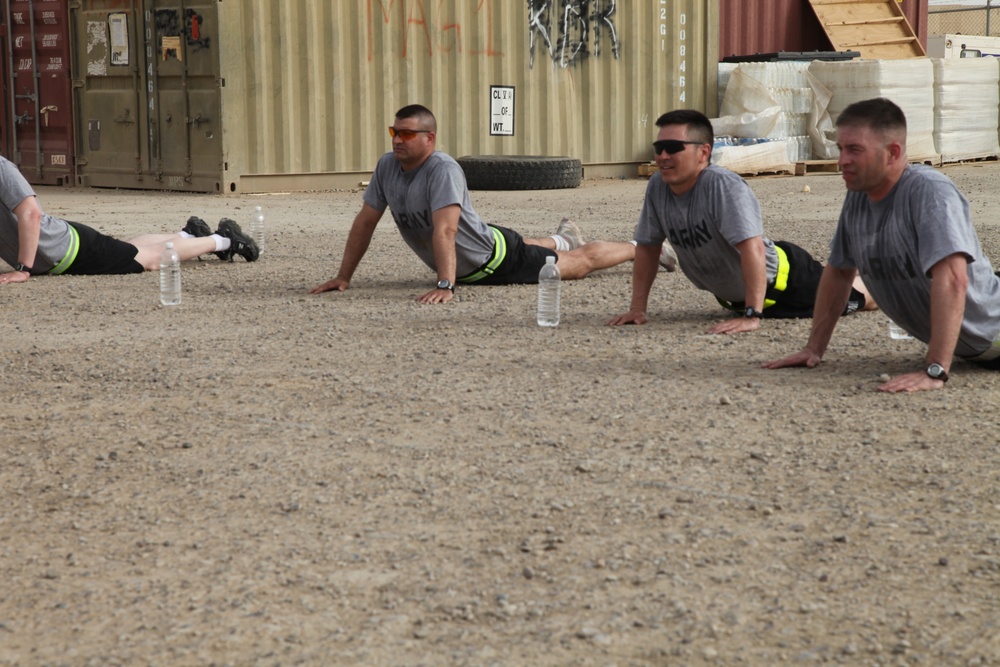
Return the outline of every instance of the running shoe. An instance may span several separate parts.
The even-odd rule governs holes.
[[[661,248],[659,263],[666,271],[671,272],[676,271],[678,264],[678,260],[675,252],[670,244],[666,241],[664,241]]]
[[[563,218],[560,223],[556,231],[556,235],[560,236],[567,241],[572,251],[585,243],[582,236],[582,233],[578,225],[567,218]]]
[[[248,262],[255,262],[259,257],[259,248],[250,236],[244,233],[238,223],[228,218],[223,218],[216,233],[231,240],[231,245],[229,249],[214,253],[223,261],[233,261],[233,256],[237,254],[241,256]]]
[[[210,236],[212,232],[208,224],[203,220],[195,216],[191,216],[188,220],[182,231],[187,233],[194,237],[198,237],[198,238]]]

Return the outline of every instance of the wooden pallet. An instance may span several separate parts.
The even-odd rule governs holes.
[[[1000,158],[996,155],[989,155],[969,157],[951,157],[942,155],[942,164],[962,164],[984,162],[996,161]]]
[[[835,174],[840,172],[837,160],[807,160],[795,163],[795,175],[800,176],[808,174],[825,173],[830,173]]]
[[[863,59],[895,59],[927,56],[925,50],[901,9],[898,0],[808,0],[836,51],[855,50],[860,52]]]
[[[649,163],[647,164],[640,164],[638,167],[638,175],[641,177],[649,177],[658,171],[658,166],[654,163]]]

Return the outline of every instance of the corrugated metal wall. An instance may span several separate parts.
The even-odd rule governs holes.
[[[831,45],[808,0],[720,0],[720,57],[784,51],[800,51],[831,50]],[[926,47],[928,7],[928,0],[904,0],[899,4],[922,44]]]
[[[648,161],[656,116],[671,108],[692,107],[714,112],[718,41],[718,0],[652,0],[624,3],[608,0],[368,0],[332,3],[326,0],[245,0],[219,3],[226,190],[234,193],[297,186],[317,174],[360,174],[371,171],[378,157],[391,148],[387,129],[397,108],[410,103],[424,103],[436,113],[439,123],[438,147],[456,156],[478,154],[569,155],[580,158],[592,173],[599,166]],[[513,86],[515,94],[513,136],[490,136],[491,86]]]

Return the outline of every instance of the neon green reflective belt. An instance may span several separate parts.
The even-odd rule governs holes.
[[[482,279],[487,276],[492,275],[502,263],[505,258],[507,250],[505,238],[501,232],[494,227],[490,227],[494,237],[495,245],[493,256],[486,264],[474,273],[463,277],[457,278],[456,281],[462,283],[472,283]]]
[[[68,250],[61,261],[54,267],[47,272],[48,274],[57,275],[64,273],[70,267],[77,257],[80,246],[80,240],[78,231],[70,224],[70,245]]]
[[[778,261],[778,266],[773,287],[775,291],[783,292],[787,289],[790,270],[790,266],[786,252],[780,246],[775,245]],[[732,303],[716,296],[717,301],[724,307],[731,310],[740,311]],[[763,309],[774,305],[776,301],[764,298]]]
[[[775,245],[778,261],[778,267],[773,288],[777,291],[783,291],[787,288],[790,269],[790,265],[785,251],[780,247]],[[764,304],[764,309],[777,303],[773,300],[765,299]]]

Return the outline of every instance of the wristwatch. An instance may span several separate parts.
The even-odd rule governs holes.
[[[940,380],[944,382],[948,381],[949,377],[943,366],[937,363],[931,363],[926,369],[926,374],[931,378]]]
[[[14,271],[19,272],[26,272],[30,273],[30,267],[27,266],[20,262],[17,262],[14,266]]]
[[[437,285],[436,284],[437,289],[445,289],[454,292],[454,285],[451,281],[446,279],[438,280]]]
[[[744,313],[744,318],[763,318],[763,313],[754,309],[753,307],[747,307]]]

